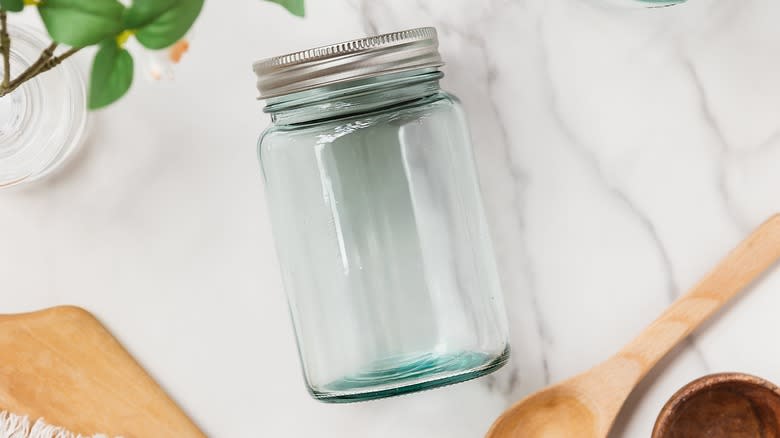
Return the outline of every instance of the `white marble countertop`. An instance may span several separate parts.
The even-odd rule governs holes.
[[[613,353],[702,275],[749,230],[780,207],[780,4],[775,0],[690,0],[687,5],[653,10],[615,10],[596,0],[425,0],[309,0],[309,16],[303,21],[259,0],[208,1],[196,28],[192,47],[172,82],[150,83],[139,78],[124,101],[94,114],[90,140],[75,161],[61,174],[34,187],[0,193],[0,296],[3,312],[21,312],[66,303],[83,306],[96,314],[209,434],[216,437],[479,437],[506,405],[543,386],[586,369]],[[256,137],[268,121],[255,97],[251,63],[258,58],[364,35],[430,24],[438,26],[446,65],[445,87],[461,97],[471,121],[486,207],[497,249],[512,331],[513,356],[508,366],[491,377],[415,395],[351,405],[328,405],[312,401],[304,389],[278,270],[255,151]],[[780,350],[776,346],[776,314],[780,304],[780,272],[766,278],[674,354],[632,395],[613,436],[646,437],[663,402],[681,385],[706,373],[731,370],[754,373],[780,383]]]

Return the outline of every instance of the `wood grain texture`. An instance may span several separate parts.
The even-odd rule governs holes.
[[[599,438],[606,437],[623,404],[633,389],[656,363],[696,328],[780,259],[780,215],[775,215],[761,225],[729,254],[689,292],[677,300],[657,319],[625,347],[609,359],[586,372],[531,395],[512,406],[497,419],[487,434],[487,438]]]
[[[129,438],[152,437],[201,437],[205,436],[117,341],[89,312],[77,307],[63,306],[32,313],[0,316],[0,409],[29,416],[33,419],[43,417],[48,422],[82,434],[102,433]]]

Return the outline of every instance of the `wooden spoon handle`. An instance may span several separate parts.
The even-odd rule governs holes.
[[[628,359],[640,365],[640,379],[665,355],[703,322],[773,265],[780,257],[780,214],[773,216],[757,228],[728,255],[722,260],[718,266],[685,295],[676,300],[665,312],[637,337],[621,350],[615,358]]]

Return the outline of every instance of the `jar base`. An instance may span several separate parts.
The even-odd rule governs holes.
[[[346,403],[364,401],[401,395],[413,392],[436,388],[466,381],[489,374],[500,368],[509,360],[510,350],[508,345],[503,352],[497,355],[466,351],[453,354],[438,355],[429,353],[412,357],[388,359],[373,365],[366,371],[327,384],[320,390],[310,388],[310,392],[315,399],[329,403]]]

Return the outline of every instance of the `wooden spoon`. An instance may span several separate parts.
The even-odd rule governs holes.
[[[780,215],[775,215],[760,226],[722,261],[719,265],[688,293],[677,300],[656,320],[637,337],[615,355],[591,370],[533,394],[509,408],[496,420],[487,434],[486,438],[587,438],[606,437],[625,400],[633,389],[657,362],[698,326],[776,262],[780,257]]]

